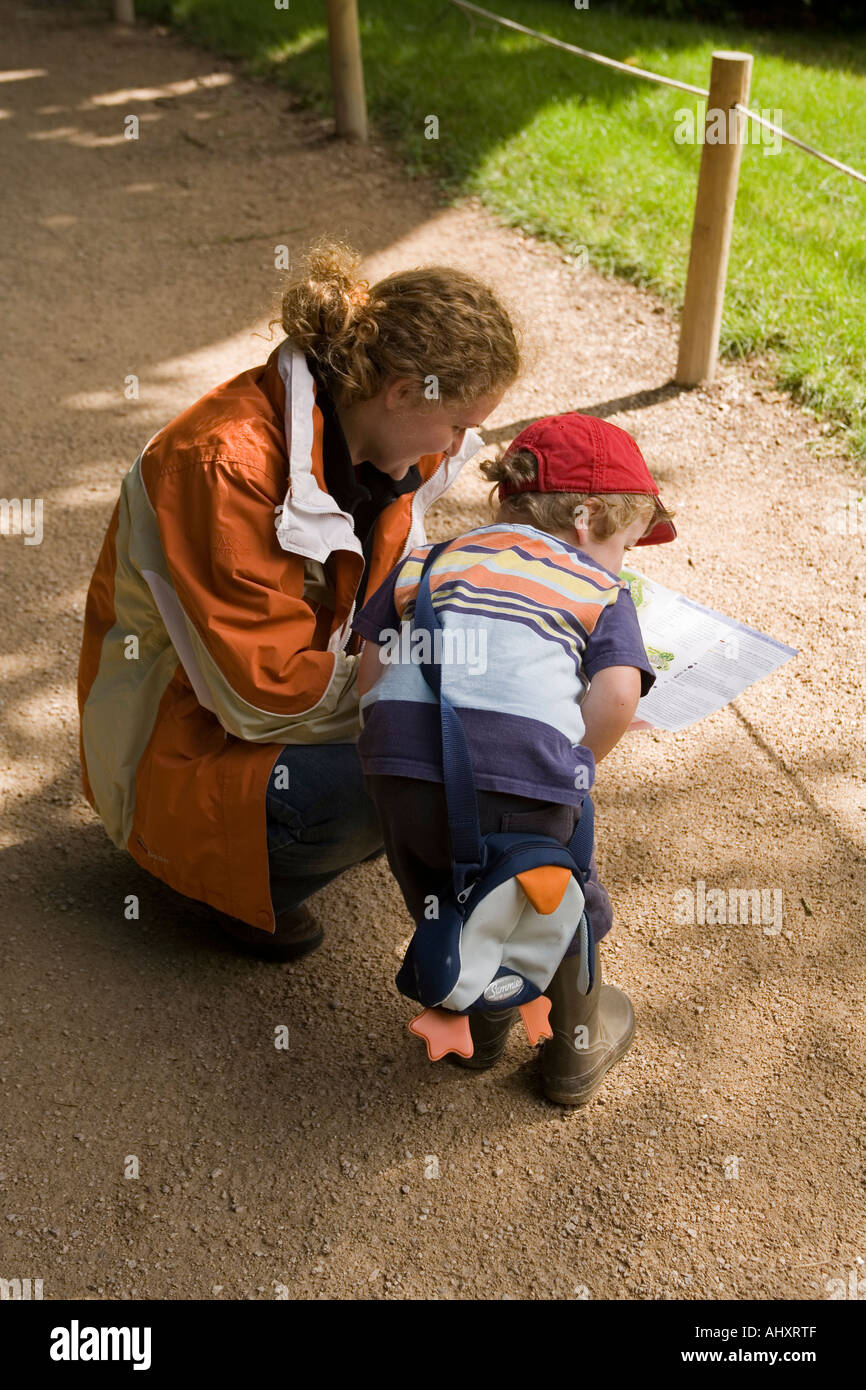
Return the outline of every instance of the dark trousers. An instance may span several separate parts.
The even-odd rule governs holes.
[[[426,898],[432,894],[441,896],[450,889],[452,855],[444,787],[442,783],[404,777],[367,774],[364,778],[365,787],[377,809],[390,868],[399,885],[413,922],[423,918]],[[514,795],[477,789],[477,798],[481,833],[522,831],[550,835],[564,845],[569,843],[580,815],[580,808]],[[612,910],[609,896],[599,881],[593,851],[586,891],[586,909],[595,942],[601,939],[612,927]],[[577,953],[577,934],[565,954]]]
[[[286,914],[296,909],[313,894],[351,867],[382,851],[382,839],[376,808],[366,793],[356,745],[350,742],[312,745],[287,745],[276,757],[267,792],[267,838],[269,857],[271,898],[276,915]]]

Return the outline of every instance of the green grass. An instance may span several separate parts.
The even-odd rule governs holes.
[[[599,66],[500,28],[475,22],[443,0],[360,0],[368,104],[376,127],[395,143],[409,170],[432,175],[447,191],[477,194],[502,220],[569,249],[586,246],[591,264],[647,287],[677,306],[682,304],[700,148],[675,142],[676,112],[698,99]],[[866,275],[863,270],[866,187],[786,144],[775,155],[752,143],[744,149],[722,332],[722,351],[729,356],[770,354],[779,383],[842,430],[851,453],[866,458]],[[487,7],[558,37],[705,88],[713,48],[744,48],[755,55],[750,106],[780,111],[783,127],[861,171],[866,171],[866,38],[795,36],[615,14],[600,0],[579,12],[564,0],[488,0]],[[170,20],[190,36],[299,92],[313,106],[330,109],[330,87],[322,0],[291,0],[289,10],[277,10],[269,0],[137,0],[139,15]],[[439,116],[439,139],[424,138],[427,115]]]

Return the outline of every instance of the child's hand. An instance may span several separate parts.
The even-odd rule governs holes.
[[[633,719],[625,732],[638,731],[645,731],[656,727],[646,721],[638,719]]]

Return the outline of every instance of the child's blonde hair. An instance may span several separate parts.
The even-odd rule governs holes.
[[[500,504],[494,495],[500,483],[523,483],[537,478],[538,466],[535,454],[530,449],[519,449],[510,453],[506,448],[495,459],[480,462],[479,468],[493,485],[487,500],[495,516],[501,506],[513,517],[522,518],[541,529],[552,533],[574,528],[574,512],[591,501],[595,503],[588,525],[595,540],[603,540],[642,517],[646,518],[645,532],[658,521],[671,521],[674,513],[668,512],[656,495],[643,493],[603,493],[599,494],[525,491],[507,496]]]
[[[450,267],[434,265],[395,273],[371,285],[357,274],[362,256],[341,242],[320,240],[309,249],[303,273],[282,291],[280,320],[287,337],[315,361],[319,374],[340,405],[373,398],[389,378],[413,378],[418,382],[419,400],[445,400],[466,405],[511,385],[522,369],[517,334],[509,316],[492,291],[470,274]]]

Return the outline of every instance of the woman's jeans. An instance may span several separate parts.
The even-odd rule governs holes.
[[[448,854],[443,825],[438,849],[436,828],[445,818],[444,789],[440,783],[417,784],[406,778],[370,778],[366,784],[355,743],[286,746],[276,761],[267,790],[267,824],[271,895],[276,916],[290,911],[351,866],[384,852],[385,839],[376,805],[368,794],[367,785],[406,791],[401,805],[394,807],[397,824],[388,825],[391,866],[404,893],[410,913],[415,901],[399,842],[408,836],[425,875],[434,865],[442,871]],[[531,828],[525,817],[547,809],[560,819],[566,813],[567,824],[537,826],[567,844],[578,813],[567,808],[502,794],[478,791],[482,834],[501,829]],[[610,899],[598,880],[594,856],[587,890],[587,909],[596,942],[609,932],[612,921]],[[577,950],[577,936],[566,954]]]
[[[332,743],[315,745],[288,745],[282,750],[269,779],[266,802],[271,897],[276,916],[291,911],[348,868],[384,850],[383,838],[376,808],[365,789],[360,761],[355,743]]]

